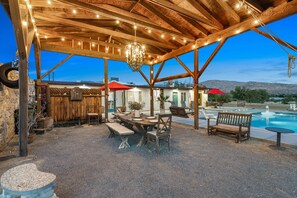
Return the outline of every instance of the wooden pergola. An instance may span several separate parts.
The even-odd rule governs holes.
[[[228,38],[252,30],[268,38],[273,39],[270,35],[258,29],[262,22],[266,24],[297,13],[297,0],[203,0],[199,1],[193,0],[58,0],[0,0],[0,1],[10,17],[14,27],[20,59],[19,75],[20,97],[20,130],[19,139],[21,156],[27,155],[27,147],[28,65],[28,59],[32,42],[34,43],[37,77],[37,83],[41,83],[42,79],[65,62],[74,55],[100,58],[104,59],[105,97],[105,109],[108,105],[108,90],[107,86],[108,78],[108,60],[126,61],[125,54],[125,46],[134,40],[134,28],[137,28],[137,41],[146,46],[146,53],[145,62],[150,68],[150,73],[148,77],[140,70],[138,70],[150,87],[150,113],[154,113],[153,93],[154,83],[186,77],[192,77],[194,81],[194,128],[199,129],[198,116],[198,86],[199,78],[224,44]],[[41,73],[40,50],[70,54],[70,55],[43,75]],[[178,75],[158,78],[166,61],[172,58],[176,59],[186,72]],[[204,65],[198,67],[198,49],[215,42],[219,43]],[[194,51],[194,69],[193,71],[177,57],[190,51]],[[161,63],[159,69],[154,72],[154,65]],[[278,43],[284,45],[284,41],[277,39]],[[104,117],[108,117],[107,109]],[[296,51],[297,47],[290,45]]]

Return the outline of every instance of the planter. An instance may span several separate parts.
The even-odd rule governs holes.
[[[134,113],[134,117],[140,117],[140,110],[135,110]]]
[[[160,109],[160,114],[165,114],[165,109],[161,108]]]

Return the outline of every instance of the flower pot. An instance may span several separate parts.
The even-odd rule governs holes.
[[[165,109],[161,108],[160,109],[160,114],[165,114]]]
[[[135,118],[136,117],[140,117],[140,110],[135,110],[134,113]]]

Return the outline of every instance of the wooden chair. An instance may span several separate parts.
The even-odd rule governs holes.
[[[117,108],[116,106],[117,113],[122,113],[126,112],[126,106],[118,106]]]
[[[168,145],[168,149],[170,150],[171,145],[171,129],[172,115],[170,114],[160,114],[159,113],[158,118],[157,130],[153,131],[148,131],[147,134],[147,143],[154,143],[156,144],[156,148],[158,155],[160,152],[160,140],[164,140],[167,141]]]
[[[91,123],[95,123],[99,125],[100,121],[101,114],[99,114],[99,110],[96,111],[95,109],[95,105],[88,105],[87,108],[87,115],[88,125],[91,125]]]

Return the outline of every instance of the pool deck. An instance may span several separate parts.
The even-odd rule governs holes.
[[[276,142],[276,137],[277,133],[271,132],[267,130],[261,128],[251,127],[251,137]],[[297,146],[297,134],[295,133],[293,134],[282,134],[281,137],[281,143]],[[194,124],[194,119],[192,118],[187,118],[175,117],[174,115],[173,120],[174,122],[179,123],[185,124],[193,126]],[[203,128],[207,128],[207,121],[202,119],[199,119],[199,127]],[[215,120],[211,120],[211,124],[215,124]]]

